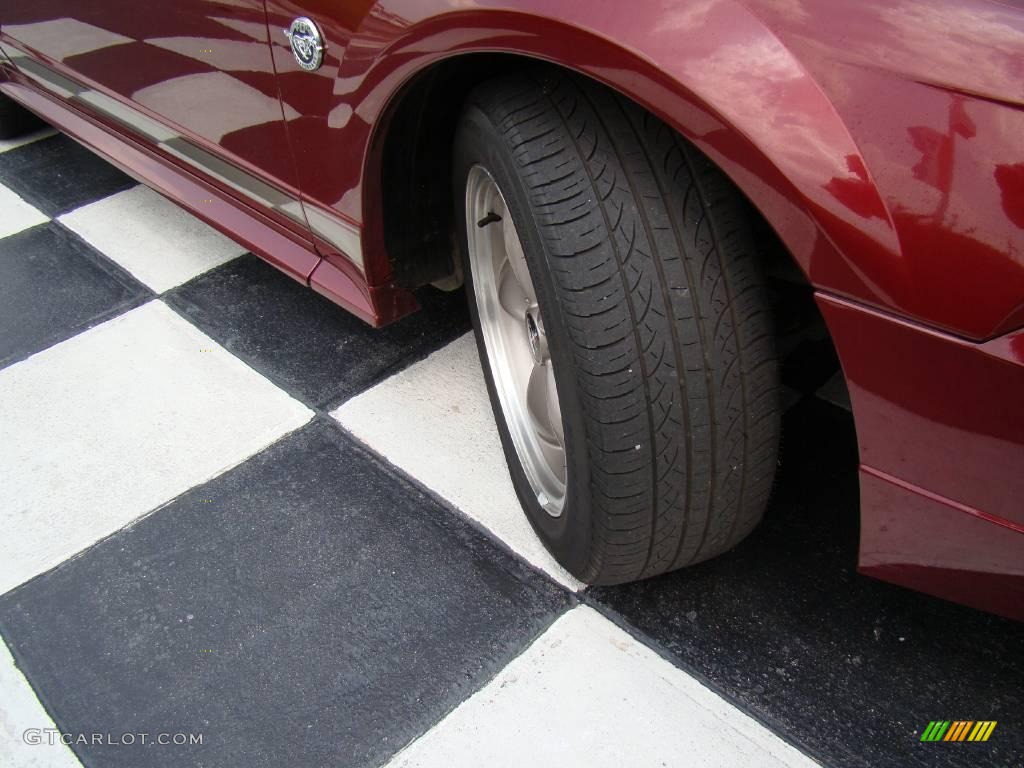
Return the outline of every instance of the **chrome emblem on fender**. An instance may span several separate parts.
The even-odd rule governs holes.
[[[307,71],[314,71],[320,67],[323,59],[323,39],[315,23],[307,17],[299,17],[292,22],[289,29],[284,30],[284,34],[289,40],[293,55],[300,68]]]

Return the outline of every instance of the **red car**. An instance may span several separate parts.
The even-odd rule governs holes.
[[[1017,0],[677,0],[631,3],[564,0],[174,0],[5,0],[0,8],[0,127],[10,135],[24,126],[26,107],[370,324],[382,325],[417,309],[412,288],[466,285],[488,387],[514,485],[536,532],[564,566],[587,583],[611,584],[649,577],[712,557],[734,546],[757,525],[772,487],[781,427],[774,323],[765,274],[789,266],[813,294],[842,363],[858,434],[862,506],[860,568],[864,573],[1024,620],[1024,9]]]

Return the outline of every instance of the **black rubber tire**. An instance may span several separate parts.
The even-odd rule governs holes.
[[[560,564],[587,584],[614,584],[650,577],[710,558],[733,547],[759,523],[770,492],[776,467],[780,422],[772,324],[750,225],[750,207],[726,177],[698,150],[656,118],[609,89],[574,75],[544,68],[490,81],[472,92],[459,123],[454,156],[454,195],[470,306],[487,383],[513,484],[534,528]],[[467,175],[474,164],[484,165],[501,188],[524,246],[547,332],[564,424],[567,460],[567,495],[561,517],[551,517],[539,506],[521,467],[499,407],[482,340],[467,255],[465,197]]]
[[[13,139],[42,127],[45,123],[33,113],[24,108],[5,95],[0,94],[0,140]]]

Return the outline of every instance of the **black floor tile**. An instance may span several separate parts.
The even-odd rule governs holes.
[[[224,265],[170,292],[166,300],[213,338],[307,404],[331,408],[470,330],[464,295],[460,292],[448,294],[428,287],[417,293],[424,309],[385,328],[375,329],[251,255]]]
[[[685,668],[698,674],[828,766],[945,766],[1020,765],[1024,751],[1024,626],[855,574],[858,537],[857,459],[851,416],[828,403],[806,399],[785,417],[781,475],[763,524],[743,544],[725,556],[667,576],[626,586],[588,590],[588,595],[654,639]],[[998,720],[993,737],[985,744],[923,744],[918,740],[925,726],[933,719]]]
[[[84,766],[218,766],[377,766],[493,676],[571,604],[568,593],[537,574],[443,506],[383,468],[341,430],[325,420],[317,420],[221,477],[190,491],[142,521],[0,598],[0,630],[59,728],[68,733],[202,733],[203,744],[176,746],[75,745]]]
[[[55,135],[0,154],[0,181],[42,212],[54,217],[136,185],[134,180],[98,156],[65,135]]]
[[[0,240],[0,368],[13,363],[141,303],[153,295],[148,289],[58,223],[52,222],[20,232]]]

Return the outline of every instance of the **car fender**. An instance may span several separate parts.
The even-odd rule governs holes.
[[[704,0],[673,9],[644,4],[597,4],[581,15],[575,3],[517,0],[517,11],[475,9],[448,13],[411,24],[376,55],[366,80],[375,84],[358,108],[377,133],[386,123],[387,110],[413,76],[443,59],[480,52],[512,53],[548,61],[602,81],[644,106],[693,142],[724,170],[771,224],[815,288],[867,302],[884,304],[888,298],[881,286],[902,268],[898,238],[886,205],[853,138],[821,87],[796,57],[767,26],[736,0]],[[364,180],[375,179],[374,155],[368,151]]]

